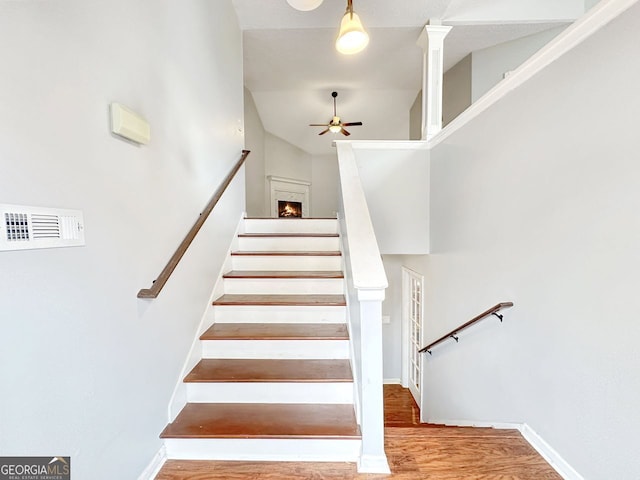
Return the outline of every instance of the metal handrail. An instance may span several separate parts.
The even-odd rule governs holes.
[[[513,302],[501,302],[473,318],[467,322],[459,326],[459,327],[444,335],[435,341],[424,347],[419,350],[420,353],[427,352],[431,355],[431,349],[440,343],[450,338],[458,342],[458,338],[457,335],[462,331],[487,317],[492,315],[498,317],[502,323],[503,315],[498,313],[501,309],[513,307]]]

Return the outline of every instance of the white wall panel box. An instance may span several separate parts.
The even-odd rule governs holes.
[[[145,119],[129,108],[118,103],[111,103],[110,107],[111,115],[111,131],[117,135],[125,138],[139,144],[148,144],[150,141],[150,125]]]
[[[80,246],[85,245],[83,213],[79,210],[73,210],[0,204],[0,251],[63,247]]]

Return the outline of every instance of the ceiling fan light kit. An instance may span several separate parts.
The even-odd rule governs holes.
[[[287,3],[293,8],[300,11],[310,11],[315,9],[319,7],[323,2],[323,0],[287,0]]]
[[[335,116],[328,128],[331,133],[338,133],[340,132],[342,128],[340,124],[339,123],[339,118]]]
[[[325,124],[309,124],[309,126],[318,126],[327,127],[317,135],[323,135],[328,132],[335,133],[341,133],[346,136],[352,135],[343,127],[348,126],[363,126],[362,122],[342,122],[336,111],[336,98],[339,94],[335,91],[331,93],[333,100],[333,116],[330,122]]]
[[[342,19],[338,36],[335,45],[338,52],[347,55],[358,53],[364,49],[369,44],[369,37],[363,26],[359,16],[353,10],[352,0],[348,0],[347,9]]]

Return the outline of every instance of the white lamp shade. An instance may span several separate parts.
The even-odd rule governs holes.
[[[342,19],[338,36],[336,40],[336,48],[340,53],[349,55],[357,53],[363,50],[369,43],[369,37],[362,24],[358,15],[354,13],[347,12]]]
[[[295,9],[302,11],[310,11],[315,9],[322,4],[323,0],[287,0],[288,4]]]

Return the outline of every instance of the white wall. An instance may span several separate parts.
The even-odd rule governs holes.
[[[478,99],[504,78],[504,74],[516,68],[565,29],[567,25],[563,25],[545,31],[491,47],[473,52],[471,62],[472,71],[471,76],[471,103]]]
[[[311,155],[280,138],[268,132],[265,135],[265,172],[267,176],[271,175],[312,182],[312,166]]]
[[[409,129],[410,133],[409,140],[422,140],[422,91],[420,90],[417,95],[409,113]]]
[[[402,274],[403,256],[399,255],[382,255],[386,275],[389,284],[385,292],[385,299],[382,305],[382,315],[390,317],[390,323],[382,325],[383,341],[383,371],[385,381],[400,383],[402,371]]]
[[[337,155],[315,155],[311,157],[312,169],[311,206],[311,216],[318,218],[334,218],[338,210],[339,196],[340,192],[339,185],[339,175],[337,159]]]
[[[597,4],[601,0],[586,0],[584,1],[585,7],[585,12]]]
[[[443,124],[445,126],[472,104],[472,56],[476,54],[469,54],[452,67],[444,74],[443,83],[443,102],[442,106]]]
[[[3,65],[0,80],[0,203],[76,208],[85,212],[87,246],[79,248],[0,252],[0,296],[3,346],[0,350],[0,455],[71,455],[73,479],[137,478],[161,445],[158,435],[167,422],[167,405],[244,205],[243,174],[227,193],[157,300],[137,300],[138,289],[149,287],[221,181],[239,157],[244,141],[238,130],[243,115],[241,35],[231,1],[119,0],[102,1],[60,0],[53,2],[27,0],[0,3],[0,56]],[[152,129],[152,144],[141,148],[110,136],[108,125],[108,104],[113,101],[125,103],[148,119]]]
[[[265,178],[265,131],[254,102],[251,92],[245,88],[244,91],[244,116],[245,148],[252,152],[247,159],[245,169],[246,191],[246,207],[248,216],[262,217],[271,215],[265,200],[267,196]]]
[[[579,473],[588,480],[636,480],[640,474],[640,459],[635,448],[640,420],[640,336],[638,282],[640,267],[640,170],[637,119],[640,114],[640,64],[632,60],[640,57],[637,28],[640,23],[640,7],[637,3],[629,11],[436,146],[431,153],[432,196],[431,253],[428,259],[414,257],[406,261],[426,276],[426,326],[430,338],[435,338],[499,301],[513,301],[516,307],[506,311],[503,325],[493,318],[460,337],[460,344],[450,343],[435,348],[432,357],[425,357],[423,413],[430,419],[458,419],[475,421],[526,422]]]
[[[429,253],[429,191],[423,187],[429,183],[429,163],[427,150],[414,142],[379,142],[376,147],[368,148],[365,144],[353,144],[360,178],[374,228],[380,252],[384,254],[414,254]]]

